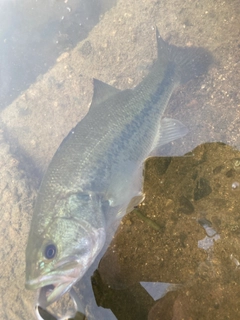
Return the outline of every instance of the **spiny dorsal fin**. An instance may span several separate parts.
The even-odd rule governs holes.
[[[110,97],[121,91],[121,90],[118,89],[101,81],[94,78],[93,81],[93,85],[94,89],[93,96],[92,100],[91,107],[99,104],[106,100]]]

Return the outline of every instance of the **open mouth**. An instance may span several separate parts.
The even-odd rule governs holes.
[[[67,292],[69,291],[73,284],[73,281],[68,281],[70,282],[59,283],[49,284],[40,288],[38,301],[40,306],[44,308],[48,307],[49,305],[53,303],[57,300],[63,295]]]
[[[41,288],[38,292],[38,296],[37,303],[35,306],[35,312],[37,320],[55,320],[59,319],[64,320],[75,317],[76,313],[77,313],[83,317],[80,319],[85,319],[85,309],[83,304],[78,294],[72,286],[69,291],[69,295],[61,300],[61,298],[53,304],[52,301],[49,305],[48,299],[56,288],[54,285],[47,285]]]
[[[43,308],[45,308],[50,304],[49,301],[49,296],[51,302],[55,302],[53,301],[51,301],[51,294],[53,293],[56,286],[52,284],[50,285],[45,286],[40,289],[38,301],[39,305]]]
[[[80,267],[81,267],[75,259],[71,259],[71,262],[63,260],[59,263],[53,271],[35,278],[27,280],[25,286],[27,289],[34,290],[39,290],[39,301],[40,305],[44,308],[48,306],[57,300],[63,295],[70,290],[73,285],[78,279],[80,271]]]
[[[41,306],[45,307],[56,301],[58,299],[68,291],[69,291],[72,286],[76,281],[76,279],[71,278],[67,277],[64,279],[57,277],[57,279],[53,279],[52,277],[45,277],[45,279],[44,280],[42,276],[41,278],[30,281],[25,284],[26,288],[32,290],[39,290],[40,294],[39,295],[39,301]]]

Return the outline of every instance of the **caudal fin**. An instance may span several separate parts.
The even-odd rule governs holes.
[[[213,57],[211,53],[207,49],[200,47],[179,47],[169,44],[163,40],[159,34],[157,27],[156,29],[156,34],[158,46],[158,59],[161,63],[168,62],[174,62],[178,71],[181,83],[185,83],[192,79],[202,75],[207,72],[210,65],[213,61]]]

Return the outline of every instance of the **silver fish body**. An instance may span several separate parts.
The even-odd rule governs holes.
[[[146,158],[153,155],[159,155],[159,146],[185,135],[188,130],[178,121],[162,117],[173,91],[178,85],[205,72],[210,62],[210,54],[202,48],[180,48],[167,44],[157,33],[158,49],[158,57],[149,73],[138,86],[131,90],[121,91],[94,79],[94,96],[89,112],[85,117],[69,134],[63,141],[53,158],[43,179],[35,205],[26,252],[26,288],[31,289],[50,288],[47,297],[47,304],[52,303],[71,288],[84,274],[96,258],[104,245],[109,225],[114,221],[118,220],[132,208],[127,206],[133,197],[143,198],[142,189],[142,167]]]

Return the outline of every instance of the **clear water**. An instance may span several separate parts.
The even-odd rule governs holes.
[[[0,0],[0,62],[1,146],[0,151],[1,239],[0,254],[2,263],[0,283],[0,319],[33,319],[38,315],[39,319],[73,318],[84,319],[238,319],[240,315],[239,304],[239,265],[240,261],[239,240],[240,144],[239,121],[240,117],[239,74],[239,19],[240,7],[238,1],[188,2],[147,0],[143,2],[126,0],[112,1],[61,0],[45,1],[22,0],[8,1]],[[212,52],[215,60],[208,74],[181,87],[173,94],[165,116],[177,118],[188,127],[190,133],[181,139],[163,147],[162,158],[153,158],[146,161],[144,189],[146,197],[140,208],[125,216],[109,248],[104,254],[100,263],[94,265],[76,287],[72,297],[67,294],[46,311],[36,311],[36,294],[25,290],[25,249],[34,200],[43,174],[55,151],[65,135],[86,114],[92,94],[92,78],[97,78],[121,89],[131,88],[138,84],[147,72],[156,55],[155,30],[156,24],[163,38],[172,43],[183,46],[203,46]]]

